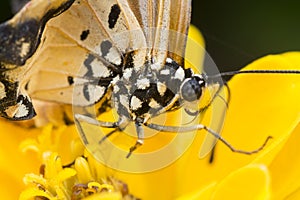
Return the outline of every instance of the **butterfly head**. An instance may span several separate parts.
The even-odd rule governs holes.
[[[180,91],[180,95],[183,100],[189,102],[193,102],[198,100],[201,98],[203,91],[206,86],[206,82],[204,78],[200,75],[196,74],[189,78],[186,78],[184,82],[181,84]]]

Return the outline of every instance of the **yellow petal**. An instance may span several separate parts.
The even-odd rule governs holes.
[[[261,156],[259,155],[245,156],[241,154],[234,154],[233,158],[228,158],[228,148],[223,148],[224,145],[218,145],[217,148],[216,160],[225,163],[228,159],[232,160],[231,164],[237,164],[241,166],[249,162],[249,156],[252,159],[258,156],[255,162],[263,162],[267,164],[271,162],[274,157],[282,147],[287,138],[286,134],[290,134],[297,124],[299,120],[299,115],[300,105],[298,101],[300,98],[300,82],[299,75],[275,74],[248,74],[244,75],[237,75],[228,83],[231,90],[231,99],[228,111],[226,117],[225,126],[222,135],[234,146],[239,149],[247,150],[251,150],[259,147],[268,136],[274,137],[269,143],[264,151],[260,152]],[[248,65],[245,69],[295,69],[299,66],[300,62],[295,63],[295,54],[300,58],[300,53],[294,52],[284,54],[266,56]]]
[[[269,199],[271,194],[270,189],[271,185],[270,184],[270,177],[269,173],[267,169],[264,165],[250,165],[240,169],[232,173],[216,186],[215,192],[211,198],[215,200],[232,199],[254,200],[252,199],[259,200],[265,200]]]
[[[56,178],[59,183],[60,183],[70,178],[71,177],[76,175],[76,170],[70,168],[66,168],[64,169],[58,173],[58,174]]]
[[[57,135],[55,143],[57,146],[56,152],[59,154],[63,161],[63,164],[68,164],[72,162],[76,159],[76,157],[83,155],[84,147],[79,138],[77,130],[75,125],[71,125],[67,126],[62,126],[57,130],[55,130],[51,133]]]
[[[75,164],[75,169],[78,173],[77,176],[80,183],[88,183],[89,181],[93,181],[93,176],[92,176],[90,168],[88,163],[84,158],[80,157],[76,159]]]
[[[41,190],[40,190],[37,188],[28,188],[22,192],[19,198],[19,200],[28,200],[32,199],[37,196],[41,197],[45,197],[46,199],[50,199],[52,200],[51,196],[45,192]]]
[[[44,177],[48,179],[52,179],[52,178],[56,177],[57,174],[61,171],[62,171],[63,167],[62,166],[61,159],[58,155],[57,153],[51,153],[50,155],[46,155],[45,162],[46,164]]]
[[[189,193],[185,194],[178,198],[175,199],[178,200],[197,200],[201,199],[202,200],[211,199],[211,197],[214,191],[215,187],[217,183],[215,182],[204,187],[199,190]]]
[[[121,200],[122,198],[122,197],[121,193],[117,192],[113,192],[109,193],[99,193],[89,196],[83,199],[86,200]]]
[[[20,193],[25,187],[22,180],[24,174],[32,172],[36,172],[39,168],[40,163],[36,156],[33,152],[22,153],[19,148],[19,144],[27,137],[32,137],[38,134],[38,130],[29,131],[6,121],[2,119],[0,121],[0,158],[0,188],[0,196],[5,197],[5,199],[17,199]]]
[[[185,62],[186,68],[199,68],[196,70],[200,71],[202,70],[204,58],[205,48],[205,42],[203,37],[201,33],[195,26],[191,25],[189,29],[189,33],[187,41],[186,53]]]
[[[300,170],[299,172],[300,166],[299,148],[300,134],[300,125],[299,124],[295,130],[292,133],[290,137],[281,151],[277,154],[275,158],[270,165],[270,170],[272,177],[273,182],[272,186],[273,186],[274,199],[284,199],[288,197],[288,196],[292,196],[299,192],[300,188]]]

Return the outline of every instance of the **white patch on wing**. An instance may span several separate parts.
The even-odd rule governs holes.
[[[0,99],[2,99],[6,97],[5,86],[1,81],[0,83]]]
[[[22,101],[21,104],[18,105],[18,109],[17,109],[15,114],[14,115],[15,118],[19,118],[27,116],[29,112],[27,107],[25,106],[27,105],[22,104]]]
[[[101,86],[93,85],[89,85],[88,87],[88,91],[90,95],[90,101],[92,101],[92,103],[96,102],[104,95],[106,88]]]
[[[136,84],[139,90],[140,89],[145,89],[149,87],[150,86],[150,82],[149,79],[145,78],[141,79],[138,79]]]
[[[165,94],[165,93],[167,89],[166,85],[164,83],[158,82],[157,85],[157,89],[161,97],[162,96]]]
[[[121,57],[116,47],[111,47],[109,50],[108,54],[105,57],[105,59],[112,63],[116,65],[120,65],[122,61]]]
[[[76,105],[89,105],[94,104],[94,103],[99,101],[103,96],[105,94],[106,88],[104,87],[90,84],[86,89],[85,87],[86,91],[85,92],[88,93],[89,97],[89,99],[85,99],[87,98],[84,96],[84,85],[77,85],[75,89],[74,88],[73,99],[73,104]]]
[[[111,75],[111,71],[109,70],[108,69],[100,60],[96,59],[94,59],[91,63],[91,65],[90,63],[92,69],[93,75],[93,77],[109,77]]]
[[[142,107],[142,101],[135,96],[132,96],[131,100],[130,105],[132,109],[132,110],[136,110]]]

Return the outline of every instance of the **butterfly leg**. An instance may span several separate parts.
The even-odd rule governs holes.
[[[144,141],[144,131],[142,126],[141,123],[137,122],[135,123],[136,129],[136,130],[138,138],[134,146],[133,146],[129,149],[129,153],[127,154],[126,158],[129,158],[131,156],[132,152],[136,150],[139,146],[143,145]]]
[[[75,114],[74,119],[75,117],[75,122],[77,122],[80,134],[83,139],[84,143],[87,144],[88,142],[85,136],[84,131],[83,131],[81,126],[79,122],[85,122],[94,125],[106,128],[115,128],[114,130],[110,132],[102,138],[99,142],[99,144],[101,143],[115,132],[119,129],[120,129],[118,124],[120,123],[116,122],[106,122],[97,120],[88,116],[83,115],[79,114]]]
[[[178,93],[177,95],[175,95],[171,101],[164,107],[163,107],[158,111],[157,111],[156,115],[160,115],[160,114],[164,113],[173,107],[176,102],[179,98],[179,97]]]
[[[86,122],[90,124],[106,128],[116,128],[118,127],[117,122],[112,122],[100,121],[95,119],[88,116],[83,115],[79,114],[75,114],[75,119],[78,121]]]
[[[233,152],[235,152],[250,155],[256,153],[257,153],[263,149],[271,138],[272,138],[272,136],[268,136],[264,142],[260,147],[256,149],[251,151],[247,151],[234,148],[233,146],[220,135],[214,131],[210,129],[204,125],[200,124],[192,126],[183,127],[175,126],[164,126],[156,124],[148,123],[150,124],[143,124],[146,126],[152,129],[160,131],[169,132],[175,132],[180,133],[192,131],[200,130],[204,129],[205,130],[211,134],[223,143]]]

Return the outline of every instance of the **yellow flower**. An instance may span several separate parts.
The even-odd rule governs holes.
[[[76,158],[75,162],[68,166],[62,166],[61,159],[56,153],[52,153],[45,161],[44,171],[40,175],[28,174],[24,177],[24,181],[28,188],[21,193],[20,200],[23,200],[37,198],[54,200],[59,199],[80,199],[84,198],[92,200],[93,199],[129,199],[134,198],[128,192],[128,188],[126,184],[112,177],[106,178],[101,171],[103,168],[96,165],[88,159],[81,157]]]
[[[299,75],[249,74],[235,76],[229,83],[231,94],[231,100],[228,108],[222,136],[236,148],[246,150],[250,150],[258,148],[268,136],[274,137],[261,152],[250,156],[231,152],[225,145],[219,142],[216,147],[214,163],[210,164],[207,159],[198,159],[199,150],[206,132],[201,130],[196,135],[191,146],[173,163],[157,170],[143,173],[133,173],[115,170],[111,169],[96,161],[89,153],[85,152],[82,158],[83,148],[78,140],[77,132],[75,126],[62,126],[57,129],[49,125],[43,128],[23,128],[6,121],[0,120],[1,148],[1,186],[0,195],[6,199],[31,199],[35,197],[39,199],[64,199],[68,198],[79,199],[83,197],[87,199],[106,199],[135,198],[129,194],[144,199],[282,199],[289,197],[297,199],[299,195],[300,181],[298,150],[297,144],[300,139],[298,123],[300,106],[298,102],[300,85]],[[300,65],[300,53],[295,52],[285,54],[268,56],[251,63],[246,69],[297,69]],[[134,165],[134,155],[125,161],[127,165]],[[194,38],[198,33],[193,27],[190,34]],[[210,119],[208,112],[208,117],[204,117],[203,121],[205,125]],[[148,143],[144,145],[158,146],[161,144]],[[194,61],[191,57],[192,64],[196,63],[200,65],[200,61]],[[186,51],[193,54],[195,52],[193,48]],[[160,141],[155,140],[151,142],[159,143]],[[22,178],[26,185],[22,185]],[[158,156],[157,160],[163,159]]]
[[[229,82],[232,94],[232,98],[229,107],[223,134],[224,137],[238,148],[249,149],[255,148],[263,139],[269,135],[273,136],[273,140],[262,152],[257,155],[247,156],[230,153],[224,145],[217,145],[216,158],[210,170],[205,170],[211,181],[207,181],[207,178],[196,173],[193,178],[205,179],[207,183],[202,185],[200,180],[196,190],[188,195],[178,199],[274,199],[299,198],[299,173],[297,140],[299,140],[299,113],[300,105],[298,104],[300,84],[299,79],[296,75],[239,75]],[[247,66],[245,69],[297,69],[300,65],[300,52],[291,52],[283,54],[267,56],[256,61]],[[195,161],[191,170],[198,170],[193,166],[199,166]]]

